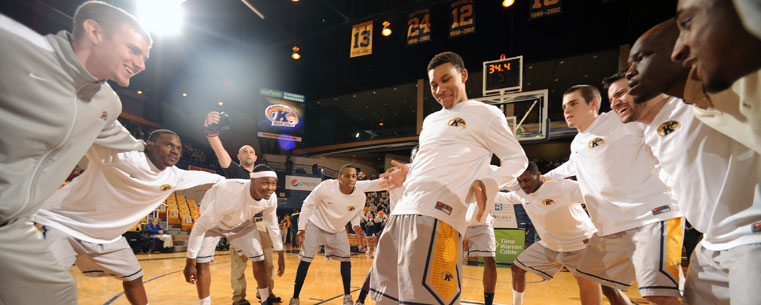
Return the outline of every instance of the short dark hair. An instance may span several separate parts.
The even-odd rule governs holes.
[[[155,143],[159,136],[163,135],[164,134],[170,134],[179,137],[175,132],[167,129],[157,129],[150,133],[149,138],[148,136],[148,141],[153,142]]]
[[[353,168],[359,172],[359,169],[353,165],[351,164],[343,164],[339,169],[338,174],[340,175],[343,171],[344,169],[349,168]]]
[[[99,1],[87,1],[80,5],[75,12],[72,32],[73,40],[79,40],[84,33],[83,24],[85,20],[91,19],[95,21],[101,26],[109,31],[113,31],[123,24],[126,24],[140,33],[143,38],[147,41],[149,45],[152,45],[153,41],[148,30],[144,28],[142,24],[132,15],[122,9],[107,3]]]
[[[610,76],[603,78],[602,83],[604,90],[608,90],[612,84],[621,79],[626,77],[626,70],[622,70]]]
[[[259,164],[254,167],[253,172],[271,171],[274,171],[271,167],[265,164]]]
[[[593,100],[598,100],[597,111],[599,112],[600,107],[602,101],[600,92],[598,88],[594,86],[585,84],[578,84],[580,85],[575,85],[566,90],[563,94],[564,96],[571,93],[578,91],[580,92],[581,96],[585,99],[585,103],[589,104]]]
[[[446,63],[451,63],[457,70],[459,72],[466,68],[463,60],[461,56],[456,53],[449,51],[446,52],[443,52],[436,55],[432,58],[428,65],[427,70],[428,71],[435,69],[437,67]]]
[[[528,166],[526,170],[527,171],[531,173],[531,174],[535,174],[540,171],[539,170],[538,167],[536,163],[532,161],[530,161],[528,162]]]

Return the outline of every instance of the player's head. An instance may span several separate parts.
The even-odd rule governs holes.
[[[707,91],[712,92],[718,92],[727,89],[734,82],[745,75],[761,68],[761,40],[747,31],[742,24],[731,0],[679,0],[677,6],[677,22],[680,32],[679,36],[671,56],[672,60],[691,68],[690,78],[702,81]]]
[[[180,160],[182,153],[182,144],[178,135],[173,131],[165,129],[158,129],[151,132],[145,144],[146,153],[149,159],[159,170],[163,170],[167,167],[173,166]]]
[[[152,217],[151,222],[154,226],[157,225],[158,225],[159,221],[159,219],[157,218],[153,218]]]
[[[249,167],[254,165],[257,158],[254,148],[249,145],[245,145],[240,148],[237,156],[241,166],[245,167]]]
[[[517,178],[518,183],[521,188],[526,194],[530,194],[534,192],[542,185],[543,181],[542,175],[539,171],[537,164],[532,161],[529,161],[527,169]]]
[[[411,151],[410,160],[410,162],[411,164],[414,160],[419,150],[419,145],[416,145]]]
[[[632,97],[629,93],[629,86],[626,77],[626,71],[622,71],[605,78],[602,81],[604,89],[606,89],[610,103],[611,109],[618,114],[624,124],[625,123],[636,121],[644,105],[635,103]]]
[[[453,52],[443,52],[434,56],[429,63],[427,68],[432,95],[437,102],[447,109],[451,108],[458,103],[467,100],[465,83],[468,77],[468,72],[465,68],[463,59],[457,54]]]
[[[357,168],[350,164],[345,164],[340,167],[338,174],[338,179],[340,187],[342,192],[346,194],[351,194],[354,190],[355,185],[357,180]]]
[[[106,3],[98,1],[88,1],[79,6],[75,13],[72,33],[74,49],[81,61],[84,55],[87,59],[81,63],[89,72],[99,79],[110,79],[122,86],[128,86],[131,77],[145,70],[145,62],[148,58],[152,40],[148,32],[133,16],[121,9]]]
[[[579,84],[571,87],[565,91],[563,95],[562,105],[565,119],[569,127],[576,128],[583,130],[591,124],[595,119],[600,108],[601,98],[599,90],[594,86],[583,84]]]
[[[640,104],[654,98],[663,92],[673,96],[682,97],[689,70],[678,63],[671,61],[670,57],[679,33],[675,20],[672,18],[653,27],[637,39],[630,51],[628,62],[630,66],[625,76],[629,81],[630,93],[635,103]]]
[[[277,176],[275,171],[267,165],[263,164],[260,164],[255,166],[251,174],[251,182],[250,193],[252,197],[257,200],[266,199],[270,198],[275,191],[277,186]]]

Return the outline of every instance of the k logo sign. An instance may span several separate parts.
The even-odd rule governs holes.
[[[299,117],[293,109],[286,105],[278,104],[268,106],[265,111],[267,119],[271,121],[271,126],[291,127],[295,127],[299,122]]]

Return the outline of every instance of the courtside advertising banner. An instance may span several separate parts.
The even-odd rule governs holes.
[[[497,247],[496,248],[496,262],[502,264],[512,264],[512,263],[524,249],[525,239],[525,231],[516,229],[495,229],[494,230]]]
[[[289,190],[311,191],[318,186],[323,179],[312,177],[286,175],[286,189]]]
[[[505,204],[501,203],[495,203],[494,208],[492,212],[494,219],[493,227],[503,229],[518,229],[516,218],[515,211],[513,204],[509,203]]]

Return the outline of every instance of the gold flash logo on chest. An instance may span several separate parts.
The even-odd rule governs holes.
[[[448,121],[448,125],[451,126],[456,127],[460,127],[464,129],[466,128],[466,123],[463,119],[459,118],[453,118]]]
[[[543,204],[546,206],[554,205],[555,204],[554,200],[550,199],[546,199],[542,201],[542,205]]]
[[[108,113],[106,111],[102,111],[102,112],[100,116],[101,119],[105,121],[108,119]]]
[[[355,210],[355,207],[353,206],[348,206],[347,208],[348,212],[349,210],[350,212]]]
[[[672,120],[670,121],[665,122],[659,126],[658,130],[658,134],[662,137],[664,137],[672,133],[681,127],[681,123]]]
[[[590,148],[594,148],[599,146],[605,144],[605,140],[599,137],[593,139],[588,143],[588,147]]]
[[[161,186],[160,189],[162,191],[166,191],[170,189],[172,187],[170,186],[171,185],[165,184]]]

